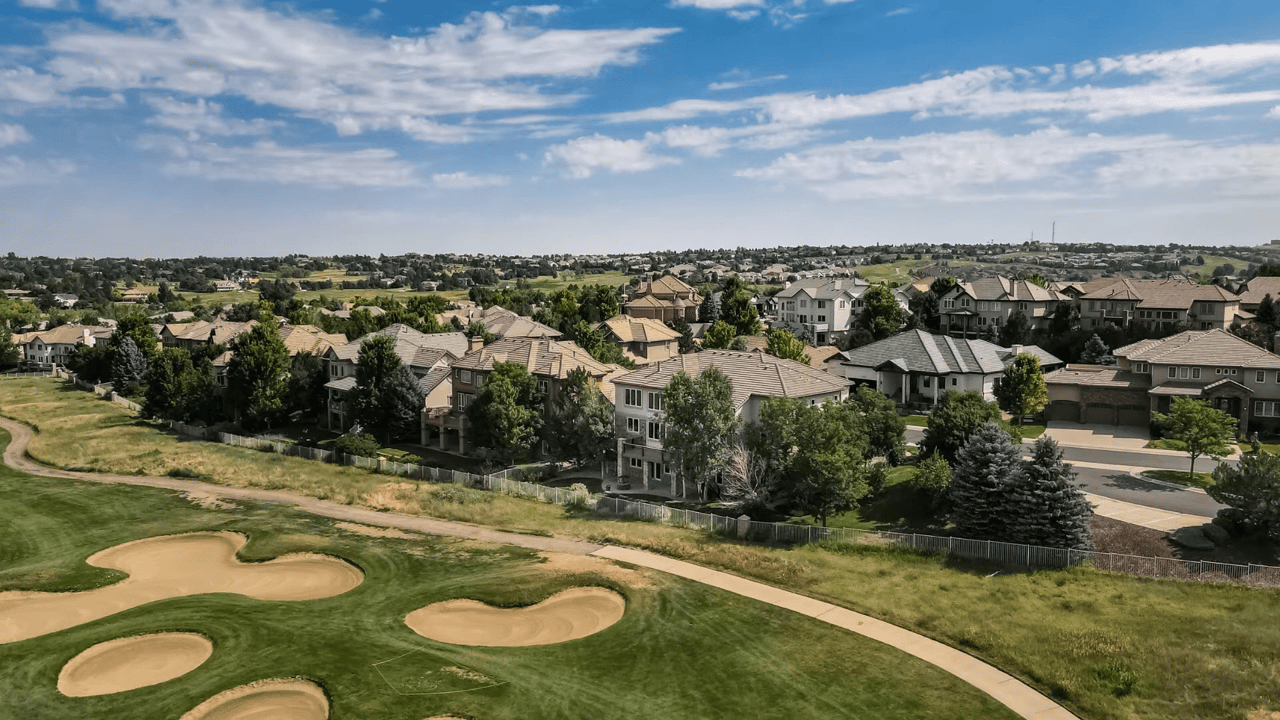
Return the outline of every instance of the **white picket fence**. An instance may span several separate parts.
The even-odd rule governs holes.
[[[611,496],[593,496],[572,490],[511,479],[522,470],[508,469],[487,475],[332,452],[275,439],[242,436],[170,421],[171,430],[187,436],[312,460],[359,467],[381,473],[418,480],[454,483],[519,497],[529,498],[559,505],[593,507],[597,513],[627,517],[774,544],[835,543],[901,548],[989,562],[1005,566],[1045,569],[1090,565],[1101,570],[1147,577],[1234,583],[1280,588],[1280,567],[1252,564],[1247,565],[1076,550],[913,533],[900,533],[753,521]],[[31,372],[27,377],[55,375],[75,380],[70,373],[58,371],[41,375]],[[102,387],[76,381],[77,385],[102,394]],[[123,405],[129,402],[108,393],[117,402]]]

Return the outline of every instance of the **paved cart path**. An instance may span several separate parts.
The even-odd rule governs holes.
[[[164,477],[132,476],[66,471],[41,465],[27,456],[26,450],[33,436],[31,427],[0,417],[0,426],[13,436],[3,456],[7,466],[38,476],[160,488],[230,499],[281,503],[318,516],[371,525],[513,545],[540,550],[592,555],[657,570],[801,614],[891,646],[934,665],[981,690],[1026,720],[1076,720],[1076,716],[1019,680],[978,659],[932,639],[842,607],[731,574],[641,550],[596,544],[582,541],[510,533],[461,523],[371,510],[312,498],[287,491],[229,487],[199,481]]]

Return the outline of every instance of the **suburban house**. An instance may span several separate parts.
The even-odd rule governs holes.
[[[53,297],[56,304],[63,308],[71,308],[79,301],[79,297],[74,294],[54,294]]]
[[[216,292],[232,292],[242,290],[240,284],[229,280],[214,280],[213,285]]]
[[[160,337],[161,343],[166,348],[175,347],[191,350],[201,345],[216,344],[225,345],[253,327],[257,321],[237,322],[225,320],[196,321],[179,325],[172,324],[163,326]]]
[[[367,312],[372,317],[381,316],[387,312],[382,308],[377,306],[363,306],[356,308],[345,302],[339,310],[330,310],[326,308],[319,308],[317,312],[335,317],[346,319],[350,319],[352,312],[357,309]]]
[[[601,322],[597,327],[604,335],[606,341],[619,347],[627,357],[639,365],[644,365],[665,360],[677,355],[680,334],[659,321],[648,318],[637,318],[624,315],[619,315]]]
[[[68,324],[48,330],[16,335],[11,340],[22,348],[21,360],[24,364],[45,367],[53,365],[64,366],[80,345],[94,346],[98,342],[107,340],[113,332],[111,327]]]
[[[994,400],[994,382],[1020,353],[1030,353],[1040,358],[1042,368],[1055,369],[1064,365],[1060,359],[1033,345],[1004,348],[986,341],[931,334],[917,328],[858,348],[834,354],[827,362],[827,371],[854,385],[869,385],[902,405],[934,406],[946,390],[980,392],[989,402]]]
[[[451,395],[449,367],[472,347],[480,344],[480,339],[470,339],[461,333],[422,333],[404,324],[393,324],[384,329],[366,335],[354,341],[330,348],[322,355],[329,381],[325,386],[328,394],[325,425],[330,430],[347,431],[354,422],[346,395],[356,387],[356,369],[360,350],[364,342],[379,336],[391,336],[394,340],[394,352],[400,360],[419,380],[420,387],[426,396],[424,408],[447,407]]]
[[[817,345],[828,345],[847,333],[862,307],[861,296],[871,285],[860,278],[806,278],[789,284],[772,297],[770,312],[777,320],[776,326],[785,327],[798,337],[807,338]]]
[[[939,298],[940,332],[957,337],[976,337],[990,328],[998,330],[1014,312],[1021,312],[1028,320],[1032,329],[1044,329],[1059,302],[1071,300],[1068,296],[1027,281],[998,276],[957,283],[953,289]]]
[[[447,412],[434,413],[434,422],[439,432],[439,447],[443,450],[446,445],[446,433],[457,433],[459,452],[466,452],[468,421],[465,410],[481,391],[488,373],[492,371],[495,363],[505,362],[522,364],[537,381],[539,393],[544,397],[544,408],[550,408],[559,394],[561,386],[573,369],[582,368],[595,380],[601,383],[616,370],[617,366],[600,363],[574,343],[538,338],[514,337],[498,340],[486,346],[474,349],[452,364],[452,395]],[[424,438],[429,420],[424,416]]]
[[[842,379],[816,368],[754,351],[705,350],[698,353],[686,354],[630,372],[612,379],[615,396],[615,416],[618,438],[617,461],[617,479],[620,485],[638,484],[646,490],[657,489],[658,485],[671,488],[673,495],[685,495],[686,487],[675,493],[677,480],[671,458],[663,447],[664,417],[663,391],[675,375],[682,372],[695,377],[712,367],[726,375],[732,384],[734,408],[744,423],[758,420],[761,400],[773,397],[799,398],[813,405],[829,400],[842,401],[848,397],[848,384]]]
[[[487,331],[499,338],[532,338],[557,339],[563,336],[561,332],[551,327],[536,321],[529,317],[520,315],[508,309],[497,306],[487,308],[469,310],[465,321],[459,320],[465,325],[476,321],[485,326]]]
[[[1251,313],[1256,313],[1258,306],[1266,295],[1271,295],[1273,302],[1280,302],[1280,277],[1266,277],[1260,276],[1251,279],[1242,284],[1239,289],[1241,310]]]
[[[1088,329],[1114,325],[1120,327],[1135,323],[1159,330],[1171,330],[1182,327],[1194,330],[1225,329],[1237,321],[1246,322],[1254,317],[1241,307],[1241,297],[1216,285],[1202,285],[1180,277],[1161,280],[1138,280],[1126,278],[1097,280],[1084,283],[1081,289],[1085,291],[1079,298],[1081,327]]]
[[[654,319],[664,323],[674,321],[678,316],[691,323],[698,320],[699,308],[703,299],[693,287],[673,276],[667,275],[643,284],[636,289],[631,298],[624,306],[624,312],[633,317]]]
[[[282,324],[277,331],[291,358],[305,352],[321,357],[332,348],[347,345],[347,336],[340,334],[329,334],[315,326]],[[233,351],[227,349],[212,360],[217,386],[226,388],[226,374]],[[248,327],[255,325],[257,321],[251,321]],[[164,336],[164,328],[160,335]],[[164,326],[165,330],[170,326]]]
[[[138,303],[146,303],[149,294],[146,290],[138,289],[129,289],[121,292],[121,302]]]
[[[1166,338],[1139,341],[1112,351],[1118,362],[1113,366],[1071,365],[1045,376],[1050,400],[1045,419],[1095,424],[1148,426],[1153,412],[1167,413],[1174,397],[1187,397],[1204,401],[1238,419],[1240,434],[1256,430],[1270,433],[1280,428],[1280,357],[1222,329],[1186,331]]]

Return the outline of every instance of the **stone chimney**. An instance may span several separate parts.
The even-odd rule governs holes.
[[[468,347],[468,352],[472,352],[483,348],[484,345],[483,336],[473,336],[468,339],[469,346]]]

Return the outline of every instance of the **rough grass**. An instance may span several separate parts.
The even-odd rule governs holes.
[[[680,579],[646,571],[650,582],[624,585],[600,574],[543,570],[535,551],[447,538],[374,539],[338,530],[330,522],[271,506],[246,503],[233,513],[202,510],[169,491],[38,478],[0,468],[0,489],[9,511],[0,527],[0,589],[83,590],[119,580],[119,576],[84,565],[87,555],[119,543],[154,535],[214,529],[244,532],[252,538],[242,554],[247,559],[264,559],[295,551],[323,552],[355,561],[366,574],[362,585],[340,596],[310,602],[264,602],[226,593],[161,601],[54,634],[0,646],[0,717],[25,719],[90,717],[104,720],[177,717],[215,693],[262,678],[303,676],[321,683],[331,698],[333,718],[417,719],[438,716],[534,720],[571,717],[614,718],[694,718],[769,717],[989,718],[1013,720],[1014,715],[959,680],[906,654],[800,615]],[[607,585],[627,596],[628,610],[619,624],[575,642],[528,648],[463,647],[428,641],[411,632],[401,621],[407,612],[433,602],[464,596],[507,607],[532,604],[566,587]],[[129,692],[88,698],[64,698],[54,689],[62,664],[89,646],[122,636],[174,630],[202,633],[213,640],[216,652],[201,668],[170,682]],[[402,694],[398,690],[435,692],[441,688],[441,677],[449,694]]]
[[[1280,665],[1280,593],[1238,586],[1147,580],[1087,569],[1018,573],[893,550],[846,546],[775,548],[734,543],[689,530],[575,514],[543,503],[495,496],[487,502],[464,493],[450,500],[429,487],[378,487],[390,479],[370,476],[362,492],[381,491],[379,498],[398,507],[500,527],[645,548],[803,592],[908,627],[972,653],[1033,684],[1088,720],[1250,720],[1255,711],[1280,711],[1275,691]],[[20,390],[25,403],[48,403],[43,411],[27,410],[28,417],[41,418],[41,435],[64,401],[53,381],[0,382],[0,404],[8,415]],[[52,532],[28,533],[10,531],[21,510],[1,515],[0,567],[14,567],[13,552],[25,544],[70,542]],[[629,660],[620,667],[645,669],[636,683],[648,689],[647,699],[636,700],[646,716],[666,703],[665,687],[647,671],[648,665]],[[658,663],[688,663],[686,648],[667,648]],[[112,428],[89,425],[80,430],[99,434],[99,443],[106,443]],[[104,424],[119,412],[115,406],[90,399],[107,409]],[[218,461],[233,466],[246,456],[225,454]],[[733,706],[751,715],[756,707],[734,699]],[[85,524],[84,532],[105,533],[113,528]],[[114,425],[118,432],[132,432],[132,420]],[[965,717],[990,717],[976,705]],[[877,716],[850,708],[842,716]],[[568,698],[585,684],[561,688]],[[313,463],[317,474],[337,469]],[[26,382],[40,392],[21,389]]]
[[[1147,470],[1142,472],[1142,476],[1157,480],[1174,483],[1190,487],[1207,488],[1214,485],[1212,474],[1203,472],[1192,473],[1174,470]]]

